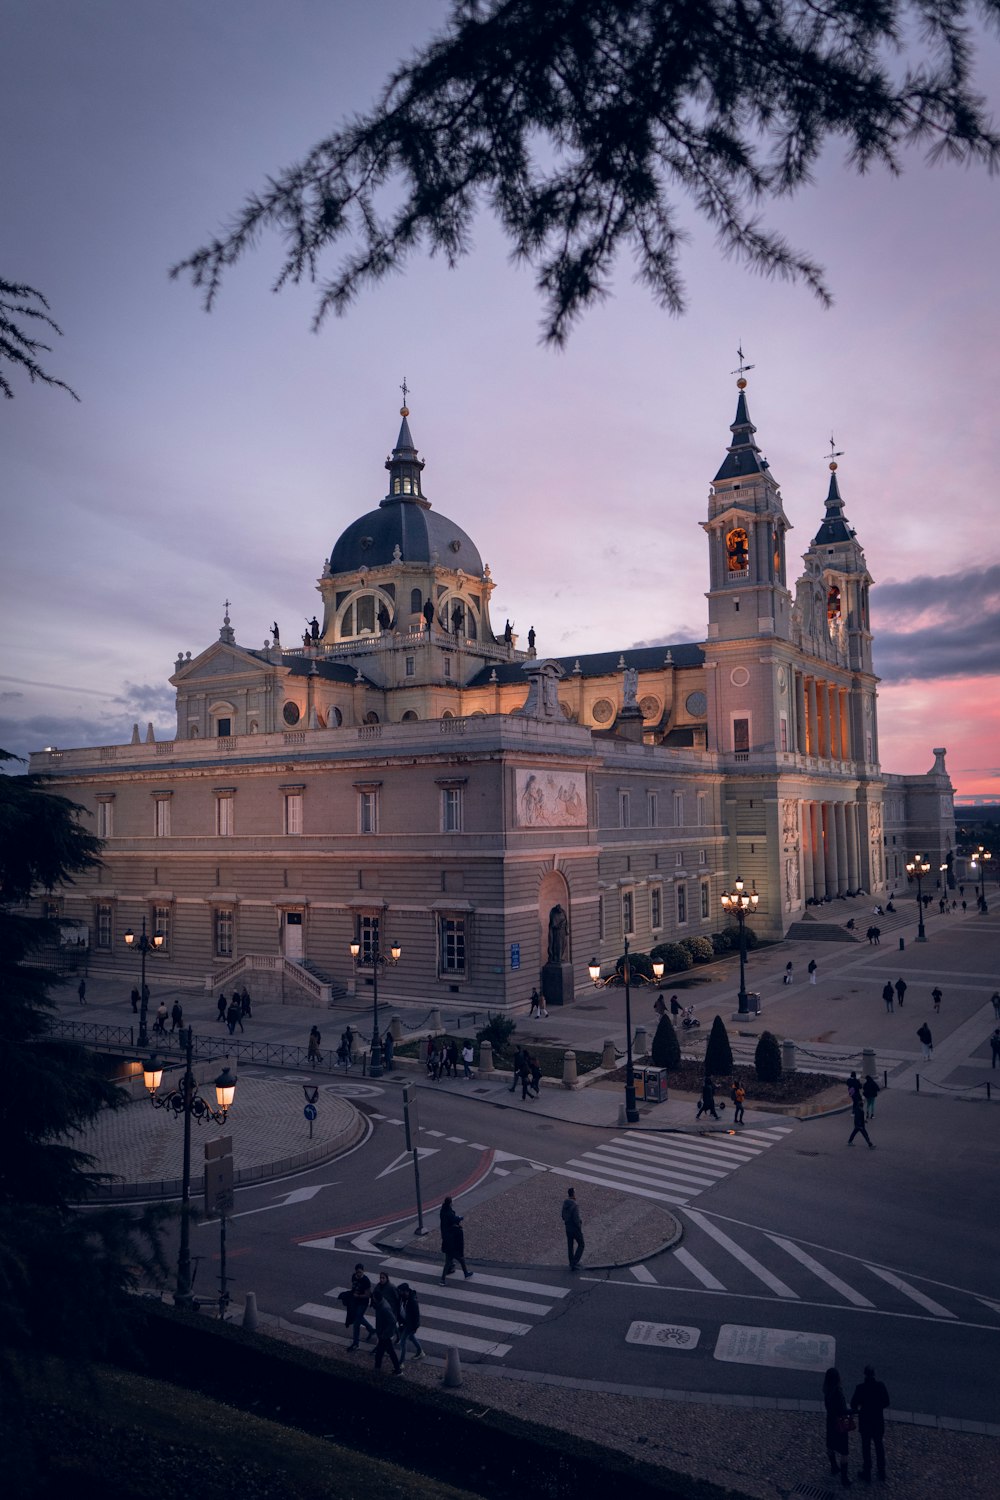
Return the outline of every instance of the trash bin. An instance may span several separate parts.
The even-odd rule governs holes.
[[[748,1014],[755,1015],[759,1014],[760,1010],[760,996],[759,992],[747,992],[747,1006]]]
[[[656,1067],[651,1067],[643,1069],[643,1078],[644,1084],[643,1097],[647,1103],[657,1103],[665,1101],[668,1096],[667,1082],[668,1076],[665,1069]]]
[[[636,1100],[645,1100],[645,1073],[643,1069],[634,1069],[634,1088]]]

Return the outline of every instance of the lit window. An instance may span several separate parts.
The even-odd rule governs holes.
[[[441,972],[452,975],[464,974],[466,970],[466,924],[464,916],[444,915],[439,918],[439,962]]]
[[[169,952],[171,937],[171,920],[172,912],[170,906],[154,906],[153,911],[153,934],[162,934],[163,941],[159,948],[154,946],[150,953],[163,955]]]

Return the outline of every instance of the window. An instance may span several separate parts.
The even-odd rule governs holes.
[[[170,803],[169,794],[161,797],[156,797],[154,801],[154,836],[158,838],[165,838],[170,836]]]
[[[749,754],[750,744],[749,719],[745,718],[735,718],[733,722],[733,748],[735,753],[742,754]]]
[[[95,928],[95,947],[102,950],[111,950],[113,946],[113,912],[110,904],[99,904],[96,909]]]
[[[662,890],[660,885],[650,887],[650,915],[651,927],[654,931],[662,928]]]
[[[410,610],[411,614],[419,615],[422,610],[423,601],[421,591],[418,587],[411,590],[410,605]]]
[[[360,945],[359,963],[371,965],[373,954],[379,951],[380,929],[380,918],[376,915],[359,915],[357,919],[356,938]]]
[[[230,837],[234,832],[234,795],[230,793],[216,794],[216,835],[220,837]]]
[[[441,792],[441,828],[444,833],[458,833],[462,831],[462,789],[458,787],[444,787]]]
[[[378,791],[374,789],[359,790],[359,831],[363,834],[376,834],[378,830]]]
[[[780,749],[783,753],[788,750],[788,722],[786,714],[781,714],[779,720],[779,739]]]
[[[606,925],[605,922],[605,904],[603,895],[599,895],[598,900],[598,937],[599,941],[603,942],[605,938]]]
[[[114,836],[114,796],[99,796],[97,807],[97,836],[102,839],[108,839]]]
[[[214,908],[213,913],[214,941],[214,953],[217,958],[232,958],[234,951],[234,913],[232,908]]]
[[[729,573],[734,573],[746,571],[748,567],[748,539],[747,532],[742,528],[735,528],[728,533],[726,540],[727,564]]]
[[[627,829],[630,825],[630,794],[626,791],[619,792],[620,826]]]
[[[158,905],[153,907],[153,934],[160,933],[163,937],[163,944],[158,948],[154,947],[150,952],[164,955],[169,952],[171,940],[171,922],[172,910],[169,905]]]
[[[357,635],[360,635],[365,632],[374,633],[375,623],[375,597],[371,594],[366,594],[359,597],[356,602]]]
[[[452,663],[450,657],[446,656],[443,661],[443,674],[445,678],[450,678],[452,674]]]
[[[685,860],[683,852],[676,852],[674,857],[675,861],[675,867],[680,868],[684,866]]]
[[[649,827],[656,827],[658,823],[658,798],[657,793],[652,791],[647,793],[647,822]]]
[[[678,924],[685,924],[687,921],[687,893],[685,884],[679,883],[676,887],[676,897],[677,919]]]
[[[630,890],[624,890],[621,897],[622,930],[624,936],[632,936],[634,932],[634,892]]]
[[[673,814],[674,826],[682,826],[684,822],[684,812],[683,793],[676,791],[672,794]]]
[[[699,793],[697,799],[697,820],[699,826],[706,826],[708,821],[707,797],[705,793]]]
[[[701,918],[708,919],[711,913],[710,898],[710,887],[708,882],[701,882]]]
[[[444,915],[439,918],[439,964],[441,972],[451,975],[461,975],[466,973],[466,919],[460,915]]]
[[[231,737],[232,733],[232,721],[230,717],[219,717],[217,721],[216,733],[218,737],[223,738]]]
[[[701,848],[698,853],[698,862],[701,867],[707,866],[707,849]]]
[[[415,657],[411,655],[405,657],[405,674],[407,677],[411,677],[415,676]]]
[[[284,830],[287,835],[301,835],[303,831],[303,797],[301,791],[291,791],[285,793],[284,802]]]

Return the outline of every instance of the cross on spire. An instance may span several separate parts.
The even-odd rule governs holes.
[[[829,461],[829,466],[831,470],[835,471],[837,467],[836,459],[843,455],[844,450],[835,450],[835,440],[831,433],[830,446],[830,450],[827,456]]]
[[[403,400],[403,406],[400,413],[403,417],[409,415],[407,401],[409,390],[405,375],[400,387],[402,392]]]
[[[755,365],[746,363],[744,353],[740,344],[737,351],[739,362],[738,369],[731,372],[738,375],[742,381],[745,377],[746,372],[755,368]]]

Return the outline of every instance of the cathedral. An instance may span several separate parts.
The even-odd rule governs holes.
[[[548,658],[491,617],[492,576],[473,540],[429,500],[405,404],[382,501],[346,527],[324,560],[316,587],[322,602],[301,639],[283,640],[276,621],[262,647],[239,644],[227,607],[217,641],[175,660],[176,735],[163,741],[134,727],[131,743],[33,754],[30,768],[86,809],[105,844],[103,866],[45,901],[49,913],[86,931],[92,969],[135,977],[125,931],[159,933],[151,978],[212,990],[245,982],[261,999],[290,996],[323,1004],[372,982],[372,958],[398,943],[401,955],[380,980],[386,999],[515,1012],[542,986],[553,1005],[585,992],[592,958],[611,970],[627,936],[635,952],[728,927],[720,896],[740,877],[760,898],[750,921],[761,938],[781,939],[817,902],[904,889],[906,860],[921,851],[935,872],[954,852],[953,793],[940,748],[926,776],[890,775],[880,768],[867,563],[841,497],[835,458],[800,574],[789,582],[786,514],[779,486],[759,448],[741,375],[730,436],[707,497],[708,615],[704,641]]]

